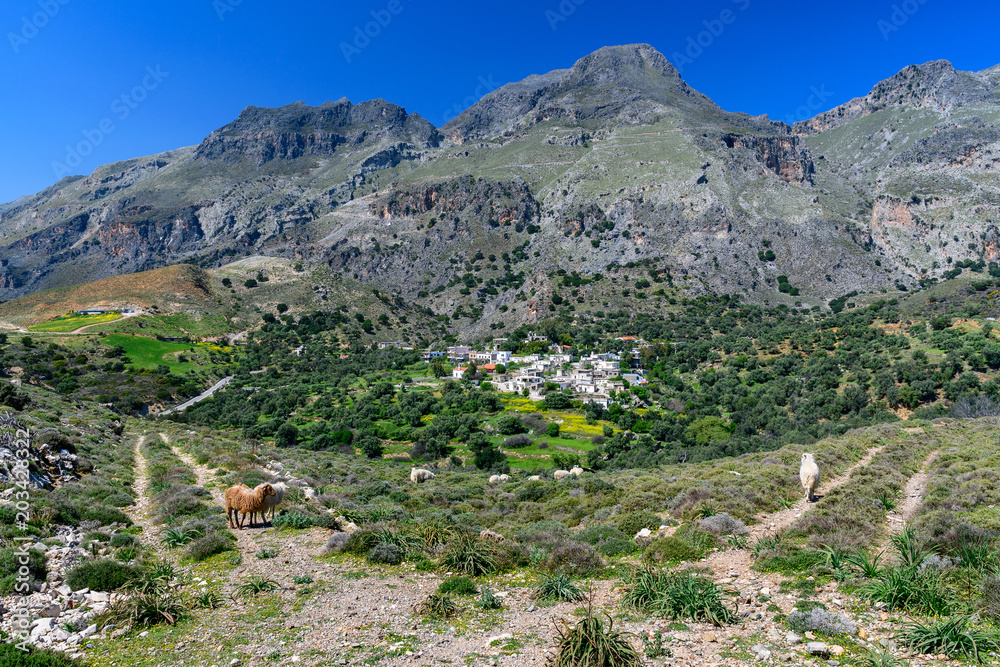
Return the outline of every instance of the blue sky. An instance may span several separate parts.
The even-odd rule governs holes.
[[[355,102],[380,97],[417,112],[439,126],[490,87],[566,66],[603,45],[648,42],[682,66],[683,77],[726,109],[795,120],[865,94],[878,81],[911,64],[946,58],[963,70],[980,70],[1000,63],[995,27],[1000,23],[1000,2],[953,0],[846,0],[817,3],[753,0],[709,0],[702,2],[578,0],[500,1],[359,0],[344,2],[241,0],[175,0],[153,3],[102,0],[6,0],[0,10],[0,116],[4,129],[0,143],[0,203],[43,189],[67,172],[87,174],[100,164],[198,143],[208,132],[229,122],[247,105],[278,106],[300,100],[312,105],[345,97]],[[375,37],[354,41],[366,27]]]

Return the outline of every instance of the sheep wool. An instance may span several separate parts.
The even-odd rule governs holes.
[[[574,466],[569,472],[573,475],[579,477],[584,471],[581,467],[577,466]]]
[[[428,470],[425,469],[411,468],[410,480],[414,483],[421,483],[435,478],[435,474]]]
[[[533,476],[528,477],[527,481],[539,481],[541,480],[541,476],[537,475],[533,475]]]
[[[488,529],[484,529],[480,534],[480,538],[484,540],[489,540],[494,542],[501,543],[505,541],[505,537],[502,535]]]
[[[283,482],[270,483],[270,485],[274,491],[274,496],[265,496],[263,511],[261,515],[262,523],[267,517],[267,513],[270,512],[270,521],[273,523],[275,508],[282,503],[288,490],[287,484]],[[256,519],[256,513],[252,513],[250,520],[250,525],[253,526]],[[258,485],[259,488],[264,485]]]
[[[503,474],[499,475],[499,481],[502,483],[506,483],[510,480],[510,476],[506,474]]]
[[[553,474],[554,480],[559,481],[567,477],[571,474],[569,471],[563,470],[556,470]]]
[[[807,502],[811,502],[815,499],[815,494],[820,482],[820,471],[812,453],[802,453],[799,475],[801,484],[805,492]]]
[[[490,484],[496,484],[500,482],[500,476],[498,475],[492,475],[488,480]]]
[[[269,484],[263,484],[252,490],[242,484],[230,487],[224,494],[226,512],[230,527],[241,530],[246,516],[262,512],[266,498],[275,495],[275,489]],[[251,528],[254,520],[251,516]]]

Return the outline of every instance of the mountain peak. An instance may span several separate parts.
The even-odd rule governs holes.
[[[636,75],[646,76],[650,71],[665,77],[681,80],[679,73],[664,55],[648,44],[633,44],[604,47],[578,60],[571,71],[572,75],[579,78],[581,82],[588,82],[594,84],[615,83]]]
[[[809,120],[795,124],[798,132],[820,132],[835,128],[849,121],[889,107],[929,108],[944,111],[959,105],[982,102],[992,98],[997,80],[984,73],[976,73],[957,70],[949,60],[936,60],[905,67],[896,74],[876,84],[866,96],[857,98]]]

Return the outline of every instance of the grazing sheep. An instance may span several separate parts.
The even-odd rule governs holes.
[[[269,484],[263,484],[252,490],[241,484],[228,488],[224,494],[225,502],[225,507],[230,528],[242,529],[246,515],[250,515],[258,513],[262,514],[266,498],[275,495],[275,489]],[[251,517],[251,527],[253,527],[253,517]]]
[[[569,471],[563,470],[556,470],[553,474],[554,480],[559,481],[567,477],[571,474]]]
[[[275,509],[278,505],[282,503],[288,489],[287,485],[283,482],[277,482],[270,485],[274,491],[274,495],[265,497],[264,506],[260,521],[265,522],[268,511],[270,511],[270,522],[273,524]],[[255,523],[256,517],[256,513],[251,513],[250,522],[251,527]],[[258,485],[259,488],[264,485]]]
[[[488,529],[484,529],[480,534],[480,538],[485,540],[489,540],[495,542],[500,543],[505,541],[505,537],[498,533],[492,531]]]
[[[541,476],[537,475],[534,475],[527,478],[527,481],[539,481],[541,480]]]
[[[506,474],[501,474],[500,476],[499,474],[499,479],[500,483],[506,483],[510,480],[510,476]]]
[[[499,475],[491,475],[488,481],[491,485],[500,483],[501,480]]]
[[[573,475],[579,477],[584,471],[581,467],[577,466],[574,466],[569,472]]]
[[[435,474],[430,471],[425,469],[411,468],[410,479],[412,483],[421,483],[435,478]]]
[[[815,494],[820,482],[820,471],[812,453],[802,453],[799,475],[801,484],[805,492],[807,502],[811,502],[815,499]]]

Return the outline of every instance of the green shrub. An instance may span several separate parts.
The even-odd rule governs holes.
[[[20,549],[14,548],[0,549],[0,595],[10,595],[16,591],[18,571],[21,566],[19,557],[14,554]],[[43,552],[35,549],[28,549],[28,566],[30,577],[34,580],[45,581],[47,573],[46,559]]]
[[[123,493],[117,493],[108,496],[104,502],[113,507],[119,508],[134,505],[135,501],[131,496]]]
[[[518,488],[515,494],[515,499],[519,502],[540,502],[546,499],[551,492],[552,486],[540,481],[531,481]]]
[[[201,562],[214,555],[235,549],[234,541],[231,536],[226,533],[220,532],[213,532],[192,542],[186,549],[186,557],[196,562]]]
[[[956,603],[954,593],[946,587],[940,575],[931,571],[922,571],[915,567],[893,567],[884,569],[877,578],[859,589],[859,596],[874,603],[883,602],[889,611],[897,610],[930,615],[950,615]]]
[[[1000,634],[995,630],[987,630],[970,627],[970,619],[965,616],[957,616],[931,625],[925,625],[918,623],[908,623],[896,638],[899,642],[923,654],[944,654],[952,658],[963,656],[980,663],[986,661],[987,657],[984,653],[1000,651]]]
[[[579,531],[573,538],[579,541],[596,546],[602,541],[610,539],[620,539],[627,540],[632,538],[632,535],[627,535],[616,527],[607,525],[600,526],[592,526]]]
[[[83,663],[77,660],[71,659],[63,653],[49,650],[41,650],[30,646],[27,652],[22,651],[14,644],[0,641],[0,667],[82,667]]]
[[[651,544],[644,550],[643,559],[649,563],[663,564],[678,563],[684,561],[693,562],[701,559],[701,552],[692,544],[676,536],[668,536],[653,540]]]
[[[633,553],[638,549],[637,545],[631,540],[616,538],[609,538],[602,541],[596,546],[596,550],[601,554],[607,557],[611,557],[625,555]]]
[[[733,622],[736,614],[723,605],[719,589],[711,580],[688,571],[678,572],[642,569],[630,577],[622,603],[624,607],[666,618],[711,623],[718,626]]]
[[[491,589],[484,587],[481,594],[480,598],[477,602],[477,606],[485,610],[498,610],[503,608],[503,602],[501,598],[495,594]]]
[[[645,528],[655,531],[663,524],[663,518],[649,512],[637,511],[625,513],[618,521],[617,528],[626,535],[632,537],[641,530]]]
[[[477,586],[473,580],[467,577],[453,577],[443,580],[436,591],[440,594],[475,595],[478,591]]]
[[[491,574],[500,570],[503,564],[502,554],[497,544],[491,541],[483,540],[477,536],[468,534],[462,534],[455,540],[451,542],[441,558],[441,566],[447,570],[461,573],[472,576],[478,576]]]
[[[117,508],[98,505],[90,505],[81,510],[80,515],[81,520],[87,520],[98,521],[102,525],[109,525],[115,523],[119,523],[128,526],[132,525],[131,519],[125,514]]]
[[[111,559],[100,559],[82,563],[69,570],[66,577],[66,583],[74,590],[88,588],[92,590],[108,592],[117,590],[138,577],[140,573],[137,567],[128,566]]]
[[[560,572],[550,575],[545,575],[541,581],[536,587],[534,593],[534,597],[541,600],[564,601],[576,601],[583,598],[583,593],[564,572]]]
[[[110,540],[110,546],[115,547],[121,547],[134,545],[138,543],[138,541],[136,537],[132,535],[123,533],[116,533]]]
[[[272,523],[273,527],[284,527],[296,529],[303,529],[311,527],[314,523],[313,518],[302,514],[293,512],[279,515],[275,517]]]

